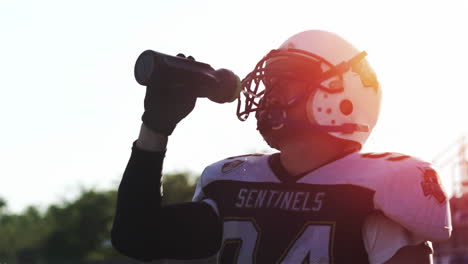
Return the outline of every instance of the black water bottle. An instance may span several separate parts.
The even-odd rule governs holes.
[[[205,97],[216,103],[224,103],[234,101],[239,95],[241,85],[239,77],[229,70],[225,69],[214,70],[209,64],[195,61],[193,58],[186,58],[183,56],[172,56],[150,50],[145,50],[138,58],[135,65],[135,77],[138,83],[145,86],[153,86],[162,89],[176,89],[181,86],[181,92],[188,89],[199,97]]]

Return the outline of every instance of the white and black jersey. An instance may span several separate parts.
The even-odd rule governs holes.
[[[308,173],[295,177],[287,174],[280,164],[278,154],[236,157],[221,161],[206,168],[199,182],[194,201],[205,201],[210,204],[223,220],[223,242],[219,254],[219,262],[224,263],[232,263],[232,258],[238,263],[347,263],[351,260],[355,263],[381,263],[389,259],[401,247],[426,240],[438,240],[448,238],[451,227],[448,203],[438,181],[437,175],[429,164],[408,156],[394,153],[366,154],[355,152]]]
[[[279,161],[279,155],[250,155],[231,158],[215,163],[205,169],[197,186],[193,202],[161,207],[159,190],[163,153],[152,153],[134,149],[119,189],[117,210],[112,233],[112,240],[116,249],[129,256],[143,260],[159,258],[175,258],[180,259],[201,258],[217,254],[219,263],[382,263],[392,257],[399,248],[428,240],[440,240],[448,238],[451,228],[448,202],[440,186],[437,174],[429,164],[408,156],[391,153],[373,154],[351,153],[310,172],[297,176],[288,175]]]

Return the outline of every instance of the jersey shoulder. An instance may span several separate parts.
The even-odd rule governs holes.
[[[373,189],[376,184],[378,188],[379,182],[394,181],[402,180],[399,178],[416,178],[420,177],[420,174],[427,170],[433,170],[431,164],[415,157],[409,155],[393,152],[389,152],[377,153],[373,152],[365,153],[356,152],[337,162],[336,161],[335,170],[346,172],[350,177],[358,179],[357,184],[361,180],[364,185],[367,184]]]
[[[362,153],[357,157],[358,163],[372,170],[367,169],[368,174],[374,171],[376,178],[373,183],[375,192],[374,199],[375,208],[382,211],[386,216],[405,227],[410,231],[430,240],[434,241],[447,239],[450,235],[451,227],[450,214],[448,200],[439,176],[436,170],[430,163],[415,157],[398,153],[384,152],[386,153]]]
[[[265,181],[271,181],[277,178],[273,177],[273,176],[268,164],[268,159],[270,155],[254,154],[236,156],[227,158],[214,163],[206,167],[202,173],[196,187],[193,199],[195,201],[206,199],[205,191],[205,187],[214,182],[219,181],[235,181],[252,182],[264,180]]]
[[[432,164],[421,159],[408,155],[392,152],[385,152],[383,153],[359,153],[352,162],[359,166],[367,169],[360,170],[376,176],[373,180],[377,182],[376,186],[378,191],[381,191],[377,188],[384,187],[395,186],[399,187],[408,186],[400,191],[411,191],[404,194],[412,196],[419,197],[423,196],[430,200],[437,201],[439,204],[445,202],[447,198],[440,178],[436,170]]]
[[[355,152],[328,164],[310,173],[301,181],[312,184],[351,184],[365,187],[369,189],[376,190],[380,187],[382,182],[396,180],[396,178],[403,175],[402,171],[412,167],[425,166],[427,163],[408,155],[393,152],[375,153],[367,153]]]
[[[354,154],[350,160],[352,162],[361,169],[366,168],[380,168],[383,175],[391,174],[395,171],[401,170],[405,168],[415,167],[420,166],[430,165],[430,164],[422,160],[412,156],[395,152],[384,152],[380,153],[372,152],[363,153],[359,152]]]

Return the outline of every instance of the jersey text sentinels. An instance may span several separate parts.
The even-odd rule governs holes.
[[[237,202],[236,200],[235,206],[239,208],[276,208],[284,210],[299,211],[319,211],[322,206],[322,201],[325,195],[325,192],[319,192],[315,194],[311,194],[310,192],[286,192],[275,190],[247,189],[243,188],[239,190]]]

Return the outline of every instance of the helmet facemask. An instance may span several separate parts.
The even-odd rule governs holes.
[[[244,96],[244,106],[242,111],[242,100],[240,96],[238,99],[237,116],[241,121],[245,121],[248,117],[250,113],[257,111],[260,105],[260,101],[264,95],[267,87],[271,87],[271,80],[276,79],[293,79],[307,82],[311,87],[325,90],[330,93],[342,92],[343,88],[339,81],[326,83],[332,76],[338,76],[342,81],[341,73],[350,67],[345,63],[335,66],[319,56],[302,50],[293,49],[283,50],[271,50],[262,60],[260,60],[257,64],[254,70],[247,75],[242,81],[242,93]],[[274,67],[278,62],[282,63],[286,62],[286,66],[281,68]],[[288,60],[294,60],[294,63],[288,64]],[[365,57],[365,53],[360,53],[364,55]]]
[[[320,56],[302,50],[292,49],[286,50],[273,50],[258,63],[253,71],[247,75],[242,82],[244,102],[242,110],[242,98],[238,98],[237,116],[242,121],[246,120],[251,112],[256,112],[257,128],[264,137],[269,130],[277,130],[285,127],[302,128],[298,130],[317,130],[325,132],[332,132],[351,133],[369,128],[362,124],[318,125],[310,116],[301,120],[290,120],[287,115],[288,109],[306,102],[310,96],[318,91],[331,95],[344,92],[343,79],[343,73],[347,72],[353,65],[357,65],[366,56],[366,52],[361,52],[349,60],[335,66]],[[283,96],[282,90],[288,89],[287,85],[280,85],[283,80],[295,82],[302,82],[304,88],[282,101],[274,97]],[[267,142],[272,145],[270,141],[266,138]]]

